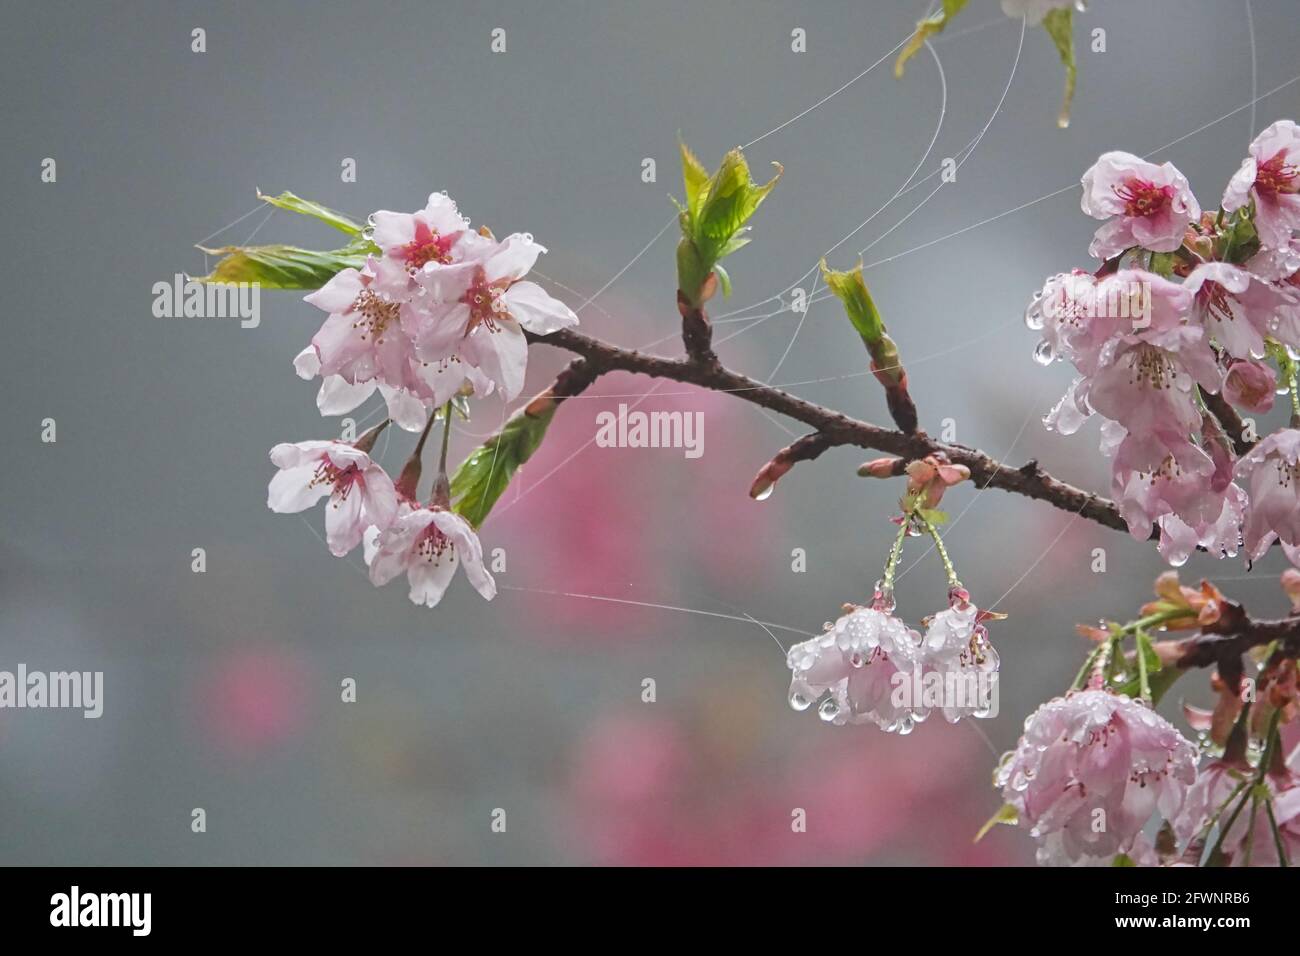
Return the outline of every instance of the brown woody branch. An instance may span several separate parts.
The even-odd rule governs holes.
[[[674,380],[729,394],[802,422],[820,434],[826,447],[849,445],[886,452],[911,461],[938,453],[946,455],[949,461],[969,467],[973,480],[981,487],[992,487],[1039,500],[1115,530],[1126,531],[1127,525],[1116,507],[1109,500],[1068,484],[1044,472],[1033,459],[1017,468],[1002,464],[977,449],[938,441],[920,431],[910,434],[861,421],[730,370],[714,359],[672,359],[623,349],[570,329],[541,336],[529,335],[530,340],[561,348],[581,356],[562,372],[554,387],[557,398],[578,395],[599,376],[612,371],[623,371]]]

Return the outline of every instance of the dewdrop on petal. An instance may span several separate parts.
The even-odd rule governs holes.
[[[834,725],[872,723],[889,732],[909,733],[914,722],[907,708],[893,706],[894,676],[902,672],[909,680],[916,666],[919,635],[886,609],[890,605],[887,596],[878,592],[879,605],[871,607],[854,607],[829,626],[825,633],[791,647],[786,658],[792,674],[788,700],[795,711],[807,710],[817,701],[819,718]]]

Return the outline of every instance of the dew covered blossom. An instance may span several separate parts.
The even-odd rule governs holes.
[[[1171,163],[1153,164],[1127,152],[1113,151],[1102,155],[1082,177],[1083,192],[1081,206],[1086,215],[1107,221],[1098,229],[1089,249],[1090,254],[1099,259],[1110,259],[1130,247],[1138,246],[1157,252],[1171,252],[1182,244],[1187,224],[1201,217],[1201,210],[1187,180]]]
[[[942,688],[940,709],[948,722],[954,723],[967,716],[986,717],[996,702],[991,700],[1001,659],[989,639],[985,623],[986,615],[970,601],[969,594],[962,588],[954,587],[950,596],[950,606],[927,619],[925,632],[922,638],[918,672],[923,693],[920,701],[922,717],[927,713],[931,698],[924,693],[930,688]]]
[[[1292,120],[1279,120],[1268,127],[1250,144],[1249,154],[1226,188],[1221,204],[1227,212],[1233,212],[1253,203],[1255,227],[1264,246],[1275,249],[1290,246],[1293,230],[1300,227],[1300,129]]]
[[[786,661],[793,674],[789,692],[790,705],[796,710],[805,710],[819,701],[818,714],[824,720],[837,725],[871,723],[889,732],[909,733],[915,721],[909,707],[894,704],[896,675],[909,680],[917,664],[919,635],[888,610],[871,607],[851,607],[821,635],[790,647]]]
[[[1244,543],[1248,554],[1255,560],[1261,557],[1275,540],[1280,540],[1284,550],[1293,563],[1300,563],[1300,441],[1300,430],[1288,427],[1266,437],[1238,462],[1235,472],[1249,493],[1251,508],[1244,529]]]
[[[1175,727],[1143,703],[1109,691],[1092,689],[1073,692],[1045,703],[1027,719],[1017,748],[1004,756],[994,779],[1006,802],[1016,810],[1019,822],[1038,843],[1038,861],[1045,865],[1108,863],[1117,855],[1141,850],[1141,833],[1154,814],[1168,821],[1176,817],[1196,776],[1195,748]]]
[[[1254,561],[1278,538],[1291,559],[1300,558],[1289,475],[1295,459],[1286,437],[1260,439],[1234,416],[1223,417],[1223,405],[1253,416],[1273,410],[1276,393],[1290,391],[1300,349],[1300,248],[1292,232],[1300,220],[1296,163],[1300,161],[1300,129],[1283,119],[1260,134],[1227,191],[1221,212],[1203,214],[1184,176],[1170,163],[1156,165],[1124,152],[1105,152],[1082,178],[1082,210],[1104,221],[1089,251],[1106,262],[1094,273],[1076,270],[1049,277],[1026,311],[1026,324],[1041,336],[1034,355],[1041,364],[1069,361],[1077,375],[1043,421],[1049,429],[1071,436],[1094,416],[1102,420],[1100,451],[1111,460],[1111,496],[1135,539],[1157,538],[1159,552],[1176,567],[1198,549],[1220,556],[1234,556],[1243,548]]]

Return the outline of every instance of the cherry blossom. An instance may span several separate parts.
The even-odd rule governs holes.
[[[1108,220],[1096,232],[1088,253],[1099,259],[1109,259],[1134,246],[1157,252],[1170,252],[1181,246],[1188,224],[1201,218],[1201,211],[1186,179],[1171,163],[1153,164],[1127,152],[1113,151],[1102,155],[1082,177],[1083,193],[1081,204],[1083,212],[1097,219]]]
[[[1028,718],[1017,748],[1005,755],[994,779],[1021,822],[1039,843],[1038,862],[1056,865],[1108,860],[1135,849],[1142,830],[1154,813],[1171,820],[1178,812],[1195,777],[1195,748],[1174,726],[1139,701],[1103,690],[1082,690],[1046,702]]]
[[[469,221],[459,213],[456,203],[443,193],[434,193],[429,196],[425,209],[414,213],[400,213],[383,210],[373,213],[370,218],[372,238],[387,258],[401,265],[412,277],[429,262],[448,264],[464,259],[469,251],[489,241],[469,229]]]
[[[373,585],[383,586],[405,571],[410,586],[409,597],[414,604],[435,607],[441,600],[459,564],[463,566],[472,585],[488,601],[496,595],[496,583],[484,565],[482,550],[478,537],[468,522],[455,513],[439,507],[418,507],[403,501],[396,517],[387,527],[375,526],[365,532],[365,558]]]
[[[1234,212],[1253,202],[1255,228],[1264,247],[1279,249],[1291,246],[1292,231],[1300,225],[1300,127],[1290,120],[1279,120],[1268,127],[1251,143],[1248,156],[1229,182],[1222,199],[1222,207],[1228,212]]]
[[[309,508],[325,496],[329,496],[326,512],[326,538],[330,551],[337,556],[345,555],[361,543],[367,526],[388,527],[397,512],[397,497],[392,480],[366,452],[346,443],[328,440],[278,444],[270,452],[271,461],[279,470],[268,486],[268,508],[278,513],[297,513]]]
[[[426,294],[402,312],[402,324],[414,342],[418,359],[434,364],[451,358],[476,367],[500,389],[507,400],[515,398],[523,387],[527,353],[524,330],[543,335],[576,325],[579,319],[567,306],[547,293],[535,283],[524,279],[544,249],[526,234],[515,234],[476,250],[473,257],[455,266],[429,261],[415,278]]]
[[[928,619],[926,632],[921,640],[920,680],[923,690],[931,683],[930,675],[937,675],[944,689],[941,709],[946,720],[953,724],[966,716],[989,717],[1000,658],[989,640],[982,612],[971,602],[965,590],[955,586],[952,590],[950,606]],[[923,718],[929,710],[923,706],[918,708],[916,716]],[[923,697],[921,703],[928,703],[929,697]]]
[[[894,692],[898,680],[910,679],[917,664],[919,635],[889,611],[870,607],[852,607],[823,634],[790,647],[786,660],[793,674],[788,698],[794,710],[805,710],[822,698],[818,711],[820,718],[836,725],[872,723],[889,732],[910,733],[914,723],[910,708],[894,704]]]
[[[1259,560],[1275,540],[1280,540],[1287,555],[1295,563],[1300,564],[1300,474],[1300,430],[1290,428],[1277,431],[1262,440],[1237,463],[1236,477],[1245,484],[1252,505],[1244,526],[1244,545],[1251,560]]]
[[[1257,359],[1265,356],[1265,337],[1270,336],[1286,344],[1300,347],[1300,300],[1284,287],[1266,281],[1244,269],[1224,262],[1208,262],[1196,266],[1187,277],[1184,287],[1194,295],[1194,313],[1214,339],[1229,355],[1242,359]]]

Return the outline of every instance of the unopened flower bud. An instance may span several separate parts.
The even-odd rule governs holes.
[[[905,467],[905,460],[900,458],[883,457],[866,462],[857,468],[857,474],[862,477],[886,478],[899,476]]]
[[[1272,368],[1259,362],[1240,360],[1235,360],[1230,364],[1223,388],[1223,395],[1231,404],[1255,413],[1267,413],[1273,406],[1277,383],[1276,376]]]

